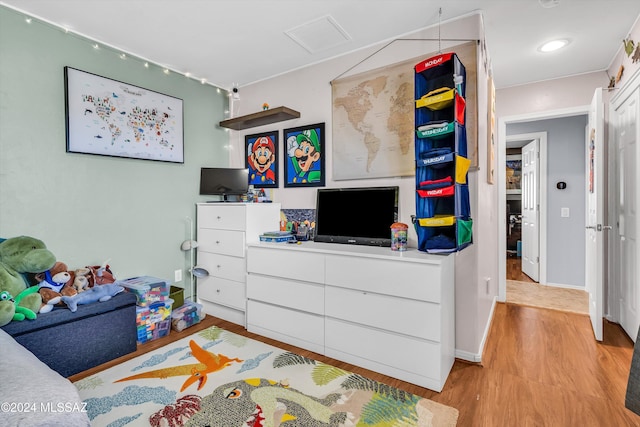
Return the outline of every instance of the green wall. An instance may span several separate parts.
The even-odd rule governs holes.
[[[182,284],[188,288],[189,254],[180,250],[180,242],[190,237],[191,219],[195,220],[195,203],[204,200],[197,194],[200,166],[228,166],[227,133],[216,125],[224,118],[228,98],[226,92],[175,73],[165,74],[160,66],[151,64],[147,69],[139,58],[120,59],[119,52],[104,46],[94,50],[91,41],[35,19],[29,24],[22,13],[0,6],[0,237],[30,235],[43,240],[58,259],[73,269],[90,264],[100,264],[107,259],[118,279],[147,274],[173,281],[175,269],[185,269]],[[66,153],[64,83],[64,65],[176,97],[184,100],[184,164]]]

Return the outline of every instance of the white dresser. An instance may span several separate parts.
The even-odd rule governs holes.
[[[389,248],[306,242],[300,245],[257,243],[249,244],[247,259],[247,330],[440,392],[454,363],[455,337],[454,255],[431,255],[414,250],[393,253]]]
[[[205,269],[209,272],[209,276],[197,279],[197,301],[203,305],[205,313],[245,326],[246,298],[246,243],[259,241],[259,235],[266,231],[273,231],[279,229],[280,211],[280,204],[272,203],[198,203],[197,208],[197,266]]]

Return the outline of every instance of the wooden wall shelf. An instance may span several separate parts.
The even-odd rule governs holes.
[[[292,119],[300,117],[300,113],[287,107],[281,106],[247,115],[220,121],[219,126],[235,130],[240,130]]]

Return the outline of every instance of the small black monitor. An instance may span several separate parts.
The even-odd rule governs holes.
[[[222,196],[225,202],[228,195],[239,195],[246,194],[249,188],[248,179],[248,168],[201,168],[200,185],[200,195],[217,195]]]

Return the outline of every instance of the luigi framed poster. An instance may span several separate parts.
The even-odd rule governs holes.
[[[278,188],[278,131],[273,131],[245,136],[246,164],[249,174],[249,185],[253,185],[256,188]]]
[[[313,125],[302,126],[294,128],[284,129],[283,135],[286,145],[285,161],[286,165],[285,170],[285,178],[284,187],[316,187],[325,185],[325,166],[324,162],[325,140],[325,123],[311,124]]]

